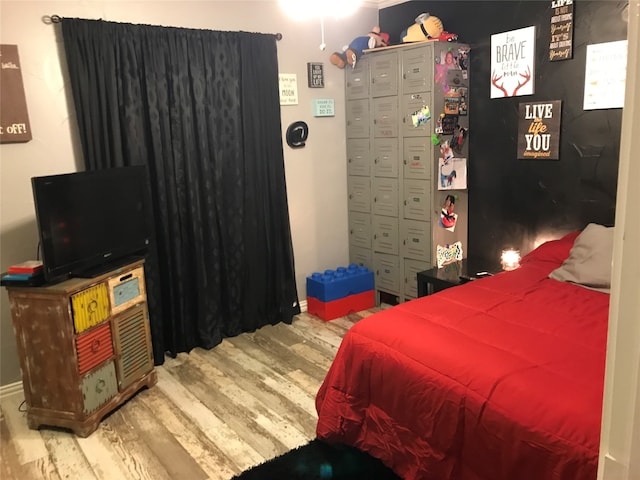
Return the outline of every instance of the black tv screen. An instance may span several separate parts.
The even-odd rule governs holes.
[[[135,166],[39,177],[32,177],[32,184],[45,280],[54,281],[73,276],[89,277],[107,270],[117,262],[136,255],[143,255],[148,247],[151,235],[151,220],[147,172],[146,167]]]

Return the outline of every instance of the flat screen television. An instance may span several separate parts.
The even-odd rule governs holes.
[[[152,229],[147,170],[145,166],[134,166],[38,177],[31,178],[45,281],[52,282],[73,276],[91,277],[115,267],[115,263],[124,263],[131,257],[144,255],[150,243]]]

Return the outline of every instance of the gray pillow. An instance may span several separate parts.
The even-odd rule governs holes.
[[[561,266],[550,273],[548,277],[561,281],[574,283],[592,289],[609,293],[611,281],[611,271],[614,227],[608,227],[591,223],[586,226],[576,239],[568,257]]]

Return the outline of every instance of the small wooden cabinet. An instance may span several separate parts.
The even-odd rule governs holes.
[[[72,429],[79,437],[85,437],[95,431],[103,417],[126,401],[143,387],[151,387],[158,381],[154,367],[144,277],[143,261],[141,260],[90,279],[73,278],[53,285],[38,287],[7,287],[22,374],[28,424],[33,430],[45,425]]]

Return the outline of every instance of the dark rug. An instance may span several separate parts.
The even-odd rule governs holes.
[[[316,439],[309,443],[246,471],[236,476],[231,480],[348,480],[360,480],[400,480],[395,474],[381,462],[373,457],[352,447],[336,444],[331,445]]]

